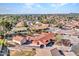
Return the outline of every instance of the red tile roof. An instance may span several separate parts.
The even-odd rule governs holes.
[[[24,39],[24,37],[22,36],[17,35],[13,37],[12,40],[20,41]]]
[[[39,42],[41,44],[46,44],[46,41],[52,39],[53,39],[54,35],[53,33],[42,33],[37,36],[32,37],[34,36],[26,36],[26,40],[27,39],[33,40],[32,44],[37,44]],[[23,40],[24,37],[23,36],[19,36],[17,35],[13,37],[13,40],[19,41]]]
[[[54,36],[53,33],[43,33],[35,37],[31,37],[31,40],[33,40],[33,43],[36,44],[38,43],[36,42],[39,42],[43,44],[46,44],[46,41],[52,39],[53,39]]]

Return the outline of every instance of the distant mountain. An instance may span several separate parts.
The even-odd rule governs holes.
[[[27,16],[32,15],[36,16],[45,15],[58,15],[63,16],[64,15],[75,16],[76,15],[77,16],[78,15],[79,17],[79,13],[61,13],[59,14],[0,14],[0,16],[3,15],[3,16],[8,15],[10,16],[13,15],[17,16],[15,15],[20,16],[24,16],[29,15]]]

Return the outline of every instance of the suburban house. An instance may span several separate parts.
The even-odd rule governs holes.
[[[69,35],[74,35],[75,33],[75,31],[73,30],[61,30],[57,33],[64,35],[62,34]]]
[[[38,21],[36,24],[31,26],[30,29],[38,30],[41,29],[47,29],[49,25],[49,24],[38,23]]]
[[[26,40],[24,36],[18,34],[18,35],[13,36],[12,41],[19,44],[20,45],[21,45],[26,42]]]
[[[25,26],[25,22],[24,21],[20,21],[20,22],[16,24],[16,26],[10,31],[14,33],[16,32],[19,33],[27,33],[27,28]]]
[[[32,37],[29,38],[32,40],[32,44],[37,45],[45,44],[49,42],[50,39],[54,40],[54,34],[52,33],[42,33],[36,36]]]
[[[39,34],[35,36],[26,36],[28,35],[24,36],[20,35],[13,36],[12,40],[14,41],[12,42],[15,42],[21,45],[27,41],[27,40],[32,41],[31,43],[32,45],[36,45],[47,44],[48,43],[50,39],[54,40],[54,34],[52,33],[42,33],[40,34]]]

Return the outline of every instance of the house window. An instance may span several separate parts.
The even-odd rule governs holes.
[[[39,45],[39,42],[37,42],[37,45]]]
[[[31,40],[32,43],[34,40]]]
[[[45,41],[48,42],[48,40]]]
[[[50,43],[51,42],[54,40],[50,39]]]

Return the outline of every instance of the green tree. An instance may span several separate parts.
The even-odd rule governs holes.
[[[12,26],[13,25],[8,22],[4,20],[3,20],[1,21],[0,22],[0,26],[4,27],[3,28],[4,33],[5,32],[11,29]]]

